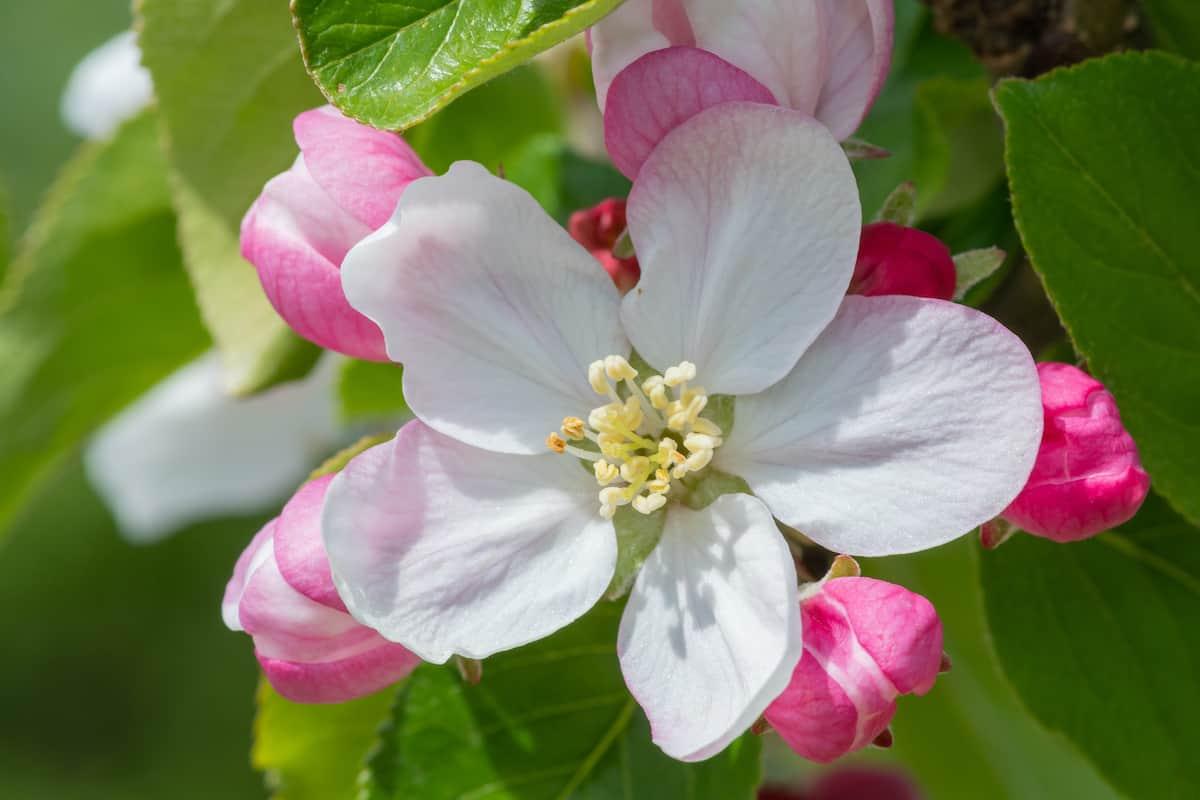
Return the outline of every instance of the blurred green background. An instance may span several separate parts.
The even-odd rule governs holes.
[[[219,616],[220,596],[235,558],[263,519],[245,519],[211,523],[187,530],[161,545],[141,549],[122,542],[106,509],[89,487],[76,461],[45,485],[39,498],[21,514],[0,550],[0,637],[0,797],[24,800],[90,798],[261,798],[266,793],[248,761],[257,669],[247,640],[224,629]],[[129,0],[41,0],[0,3],[0,107],[6,109],[0,131],[0,183],[6,190],[13,238],[20,235],[57,170],[78,144],[59,119],[59,100],[70,71],[82,56],[130,24]]]
[[[18,519],[0,554],[0,636],[6,656],[0,663],[0,796],[18,798],[259,798],[266,794],[249,761],[256,670],[248,638],[225,631],[218,616],[221,593],[236,556],[264,519],[227,520],[195,527],[149,549],[126,545],[75,460],[50,481]],[[926,699],[903,699],[896,725],[896,746],[891,752],[872,751],[861,758],[906,766],[932,798],[1107,798],[1115,796],[1061,738],[1049,735],[1028,717],[997,670],[984,631],[975,566],[977,544],[969,538],[935,552],[866,566],[870,573],[894,580],[930,597],[943,615],[955,668]],[[6,116],[0,132],[0,184],[6,187],[14,237],[24,228],[45,189],[77,143],[61,124],[57,105],[70,69],[84,54],[129,24],[128,0],[10,0],[0,6],[0,100]],[[975,80],[979,68],[947,70],[945,64],[963,65],[965,58],[922,29],[915,2],[902,0],[897,53],[912,60],[881,102],[863,135],[898,152],[896,160],[862,168],[865,195],[875,204],[911,169],[915,81],[932,77]],[[1001,175],[984,175],[983,190],[969,200],[976,214],[968,240],[995,219],[1002,232],[1009,225]],[[771,775],[800,779],[812,769],[769,740]]]

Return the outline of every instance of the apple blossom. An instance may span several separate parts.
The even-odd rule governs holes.
[[[294,131],[301,153],[290,170],[270,180],[243,220],[241,235],[242,254],[256,267],[265,292],[277,312],[297,333],[321,346],[359,359],[387,361],[382,335],[372,323],[349,306],[341,290],[339,271],[344,257],[351,247],[388,220],[404,188],[414,179],[431,174],[401,136],[364,126],[328,106],[301,113],[295,120]]]
[[[141,65],[141,54],[135,31],[126,31],[112,38],[85,56],[73,70],[61,99],[61,114],[68,128],[83,138],[96,140],[110,137],[122,123],[136,115],[150,104],[153,96],[153,86],[149,72]]]
[[[336,593],[320,536],[319,514],[331,475],[306,483],[284,507],[279,516],[266,524],[243,552],[228,583],[222,605],[223,620],[231,630],[248,632],[253,638],[256,656],[273,688],[295,702],[314,703],[343,702],[378,691],[406,676],[420,662],[413,654],[354,621]]]
[[[573,238],[587,249],[600,263],[613,280],[619,291],[626,293],[635,286],[640,276],[640,270],[636,257],[620,258],[613,253],[614,248],[627,226],[625,201],[618,198],[609,198],[591,208],[578,211],[572,214],[568,222],[568,230]]]
[[[785,691],[767,707],[765,718],[795,752],[811,760],[825,763],[864,747],[884,733],[895,712],[895,698],[902,694],[925,694],[934,684],[942,662],[943,628],[932,605],[926,599],[899,586],[868,578],[842,577],[807,586],[801,605],[804,633],[804,652]]]
[[[279,386],[249,398],[234,398],[225,390],[219,356],[210,352],[159,383],[97,432],[84,453],[88,476],[113,513],[123,536],[136,543],[153,543],[187,524],[216,516],[256,512],[277,503],[305,476],[313,463],[344,443],[349,436],[338,423],[334,387],[336,363],[327,357],[303,380]]]
[[[948,248],[934,236],[918,229],[885,222],[878,222],[863,227],[858,258],[849,292],[867,296],[904,295],[949,300],[954,297],[957,277],[954,260]]]
[[[669,130],[709,106],[728,101],[769,102],[802,111],[824,123],[839,140],[848,138],[858,128],[882,87],[890,66],[894,20],[893,0],[764,0],[758,3],[732,3],[725,0],[629,0],[591,29],[593,68],[599,104],[605,115],[605,141],[617,167],[633,178],[647,155]]]
[[[1125,523],[1136,514],[1148,494],[1150,481],[1141,464],[1136,444],[1122,424],[1115,399],[1101,382],[1072,365],[1057,363],[1038,364],[1044,410],[1044,430],[1040,449],[1027,485],[1002,515],[1005,520],[1029,533],[1063,543],[1084,539]]]
[[[382,327],[392,359],[405,363],[405,396],[417,418],[392,441],[353,459],[330,487],[322,524],[335,582],[354,617],[430,661],[491,655],[542,638],[584,614],[610,586],[618,553],[617,514],[663,514],[662,536],[635,580],[616,644],[625,680],[650,719],[655,743],[673,757],[694,761],[713,755],[748,728],[785,687],[802,652],[795,568],[773,515],[834,551],[878,555],[916,551],[951,540],[995,515],[1016,495],[1033,462],[1042,421],[1031,355],[1014,335],[974,309],[922,298],[844,298],[855,265],[861,214],[853,173],[840,146],[825,128],[800,112],[759,104],[725,103],[700,113],[668,135],[643,166],[628,202],[629,231],[643,270],[639,285],[623,298],[589,255],[522,190],[465,161],[408,187],[391,221],[350,251],[342,270],[350,304]],[[744,479],[756,494],[725,494],[701,509],[680,502],[709,466]],[[704,414],[717,395],[736,395],[735,425],[729,431]]]

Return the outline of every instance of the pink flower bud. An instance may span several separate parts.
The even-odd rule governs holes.
[[[272,686],[284,697],[300,703],[325,703],[342,702],[376,692],[400,680],[413,670],[420,660],[402,646],[390,642],[352,618],[335,590],[319,527],[320,512],[332,475],[307,482],[284,507],[280,515],[262,528],[238,560],[223,597],[222,616],[229,629],[248,632],[253,638],[256,656]]]
[[[1059,542],[1078,541],[1122,524],[1134,516],[1148,494],[1150,479],[1141,466],[1135,442],[1122,425],[1115,400],[1103,384],[1074,366],[1058,363],[1038,364],[1044,411],[1043,437],[1030,479],[1024,489],[1001,516],[1022,530]]]
[[[347,251],[389,219],[405,187],[414,180],[431,174],[401,137],[357,123],[328,106],[301,113],[294,122],[294,131],[301,153],[290,170],[270,180],[242,223],[241,246],[243,256],[257,268],[261,283],[273,307],[297,333],[323,347],[360,359],[388,361],[383,337],[376,325],[349,305],[341,289],[340,268]]]
[[[895,698],[902,694],[925,694],[934,684],[942,662],[943,629],[931,602],[901,587],[874,579],[849,577],[829,580],[801,602],[804,650],[787,689],[766,709],[765,718],[798,754],[813,761],[828,762],[867,746],[885,731],[895,712]]]
[[[862,232],[858,258],[849,292],[866,296],[903,295],[949,300],[953,298],[957,279],[955,264],[947,247],[935,237],[920,230],[885,222],[866,225]]]
[[[618,258],[611,251],[626,229],[626,200],[611,197],[591,208],[578,211],[572,214],[568,222],[568,230],[573,238],[591,252],[608,273],[622,294],[627,293],[636,285],[640,277],[640,268],[636,258]]]
[[[779,786],[767,786],[758,791],[757,800],[921,800],[922,795],[911,779],[903,772],[893,769],[861,765],[849,767],[834,768],[821,775],[805,790]]]

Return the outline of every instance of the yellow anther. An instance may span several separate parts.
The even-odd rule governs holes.
[[[699,416],[692,425],[692,432],[719,438],[724,435],[721,428],[710,420]]]
[[[599,494],[599,498],[602,506],[608,506],[617,507],[629,504],[630,500],[629,494],[625,488],[617,487],[609,487],[601,490]]]
[[[696,368],[694,364],[690,362],[685,361],[676,366],[668,368],[664,374],[664,381],[666,385],[673,388],[696,378]]]
[[[600,486],[604,487],[610,484],[620,476],[620,472],[619,468],[605,460],[594,461],[593,468],[596,479]]]
[[[671,479],[668,470],[661,468],[655,472],[655,479],[647,483],[647,488],[651,493],[660,494],[666,494],[670,492]]]
[[[589,365],[588,372],[588,379],[592,389],[598,394],[603,395],[608,395],[611,390],[611,386],[607,379],[605,372],[605,362],[601,360],[593,362]]]
[[[633,499],[632,504],[634,509],[640,513],[645,515],[649,515],[660,509],[666,504],[667,500],[666,496],[662,494],[651,494],[637,497]]]
[[[639,484],[645,481],[651,473],[652,469],[650,459],[644,456],[634,456],[626,461],[620,468],[620,474],[623,480],[631,484]]]
[[[557,453],[561,454],[566,451],[567,443],[556,433],[552,433],[547,436],[545,443],[549,449]]]
[[[576,441],[584,438],[585,424],[583,420],[576,417],[567,417],[563,419],[561,431],[562,435],[569,440]]]
[[[684,437],[684,445],[691,454],[702,450],[712,450],[719,446],[720,442],[718,438],[704,434],[693,432]]]
[[[637,377],[638,373],[623,356],[611,355],[604,360],[604,366],[607,377],[615,381],[631,380]]]

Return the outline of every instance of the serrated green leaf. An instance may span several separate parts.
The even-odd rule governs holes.
[[[411,413],[404,398],[403,383],[403,367],[397,364],[347,360],[341,367],[337,388],[342,421],[347,424],[372,423],[397,420],[406,417]]]
[[[1193,59],[1200,58],[1200,5],[1193,0],[1142,0],[1141,5],[1149,19],[1156,40],[1159,46]]]
[[[1195,219],[1197,178],[1200,174],[1200,117],[1188,110],[1200,106],[1200,66],[1162,54],[1121,54],[1052,73],[1034,82],[1004,82],[995,94],[1008,128],[1007,160],[1015,215],[1026,249],[1079,353],[1114,394],[1157,489],[1194,523],[1200,522],[1200,430],[1195,413],[1200,405],[1200,238]]]
[[[481,684],[466,687],[452,668],[422,667],[414,674],[368,768],[362,800],[484,798],[491,800],[583,800],[685,798],[693,800],[751,800],[760,777],[758,738],[747,736],[716,757],[700,764],[685,764],[668,758],[650,742],[648,724],[627,691],[618,666],[615,643],[621,606],[605,603],[567,629],[539,643],[485,660]]]
[[[154,81],[172,173],[172,191],[180,219],[180,239],[203,316],[223,357],[231,389],[240,394],[252,393],[305,373],[319,356],[317,348],[294,335],[269,305],[252,267],[240,255],[237,241],[241,219],[268,179],[288,168],[298,154],[290,124],[297,113],[322,103],[303,70],[286,7],[260,0],[141,0],[139,41]]]
[[[405,3],[381,3],[370,0],[293,0],[292,7],[306,64],[316,83],[332,103],[351,116],[383,129],[402,130],[426,119],[458,96],[523,63],[536,54],[586,29],[619,5],[622,0],[415,0]]]
[[[1192,734],[1200,706],[1200,684],[1190,678],[1200,672],[1200,630],[1194,620],[1200,589],[1200,530],[1191,527],[1157,497],[1151,497],[1135,520],[1116,531],[1081,543],[1063,545],[1020,534],[997,550],[980,556],[989,626],[1003,668],[1030,711],[1049,728],[1067,735],[1114,785],[1133,798],[1185,798],[1200,795],[1200,763],[1194,756]]]
[[[972,289],[996,273],[1005,263],[1007,256],[1005,252],[995,247],[964,252],[954,256],[957,278],[954,300],[962,301]]]
[[[255,768],[263,772],[273,800],[351,800],[356,797],[359,776],[375,743],[381,726],[389,718],[389,711],[399,690],[393,687],[373,695],[346,703],[325,705],[296,704],[283,698],[264,680],[260,683],[252,760]]]
[[[0,292],[0,440],[0,523],[5,522],[30,491],[91,432],[162,378],[203,351],[207,344],[182,267],[154,115],[148,113],[129,123],[107,144],[85,146],[60,176],[37,215]]]

